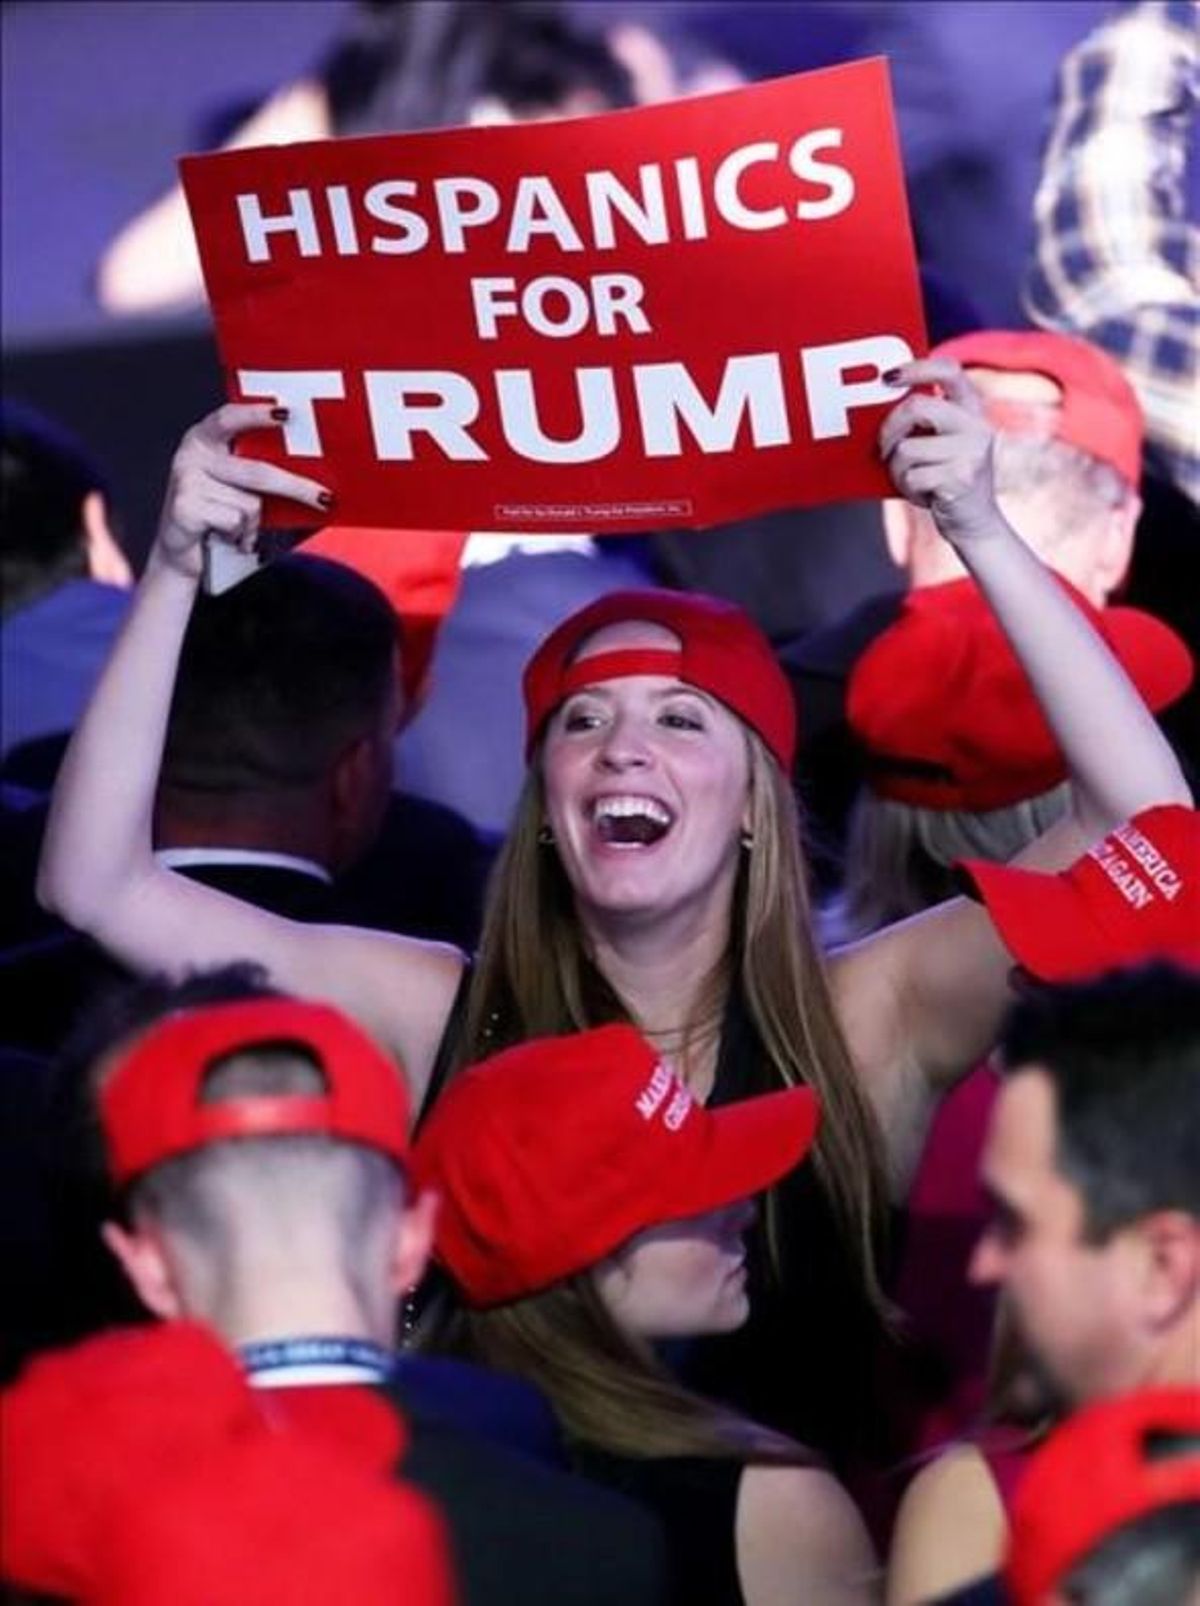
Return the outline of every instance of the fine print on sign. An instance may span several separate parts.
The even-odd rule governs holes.
[[[871,60],[692,100],[578,120],[347,140],[184,158],[181,168],[232,396],[285,404],[290,422],[251,441],[248,451],[309,473],[334,489],[340,518],[352,523],[444,529],[638,529],[714,523],[777,507],[883,494],[888,486],[874,446],[881,411],[897,398],[879,375],[926,348],[920,295],[884,62]]]

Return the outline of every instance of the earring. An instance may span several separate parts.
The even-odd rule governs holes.
[[[740,833],[739,840],[739,844],[742,850],[748,852],[752,850],[754,843],[754,834],[749,830],[744,830]]]
[[[550,846],[554,844],[555,839],[552,831],[548,824],[543,824],[539,830],[537,836],[538,844],[542,846]]]

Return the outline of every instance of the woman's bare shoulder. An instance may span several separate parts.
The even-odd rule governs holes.
[[[326,999],[347,1012],[403,1064],[415,1101],[423,1096],[466,964],[465,955],[452,945],[386,932],[341,926],[293,927],[291,942],[304,948],[303,959],[288,968],[303,992]]]
[[[919,1471],[907,1488],[896,1519],[888,1572],[887,1606],[908,1606],[958,1589],[998,1567],[1006,1541],[1007,1523],[1000,1495],[982,1452],[975,1446],[966,1443],[950,1447]]]
[[[875,1555],[860,1514],[842,1486],[825,1470],[809,1466],[756,1464],[746,1468],[740,1481],[736,1526],[739,1577],[748,1604],[821,1601],[833,1606],[864,1606],[877,1600],[879,1576]]]

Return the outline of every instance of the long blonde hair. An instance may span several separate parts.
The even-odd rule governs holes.
[[[846,1045],[813,933],[798,811],[789,781],[756,734],[747,730],[750,759],[751,845],[743,854],[734,895],[728,953],[717,975],[703,979],[701,1005],[737,984],[766,1058],[772,1082],[779,1086],[811,1085],[822,1098],[824,1120],[811,1159],[873,1304],[885,1311],[877,1264],[878,1243],[887,1218],[888,1192],[882,1137]],[[493,872],[476,970],[458,1053],[460,1063],[470,1063],[524,1038],[559,1034],[631,1018],[625,1005],[589,960],[571,889],[555,851],[539,839],[543,818],[541,771],[535,762],[519,800],[512,828]],[[777,1210],[768,1202],[768,1234],[778,1259]]]
[[[799,1443],[696,1394],[676,1381],[650,1350],[629,1337],[609,1313],[588,1271],[525,1298],[485,1310],[464,1306],[452,1295],[423,1322],[418,1347],[449,1354],[525,1379],[548,1397],[568,1441],[624,1456],[643,1458],[688,1456],[801,1465],[816,1465],[816,1458]]]

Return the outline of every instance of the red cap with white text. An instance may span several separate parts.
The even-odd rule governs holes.
[[[965,861],[956,867],[985,904],[1003,941],[1017,962],[1037,978],[1051,982],[1077,980],[1120,966],[1165,957],[1186,968],[1200,968],[1200,813],[1179,804],[1151,808],[1115,829],[1062,873],[1049,874],[978,861]]]
[[[440,1195],[435,1252],[470,1304],[485,1307],[524,1297],[599,1262],[632,1236],[650,1226],[700,1215],[761,1193],[801,1162],[811,1145],[819,1122],[819,1100],[809,1088],[793,1088],[710,1109],[696,1102],[671,1068],[631,1025],[615,1024],[568,1036],[537,1040],[513,1047],[465,1071],[450,1083],[417,1136],[412,1158],[414,1180]]]

